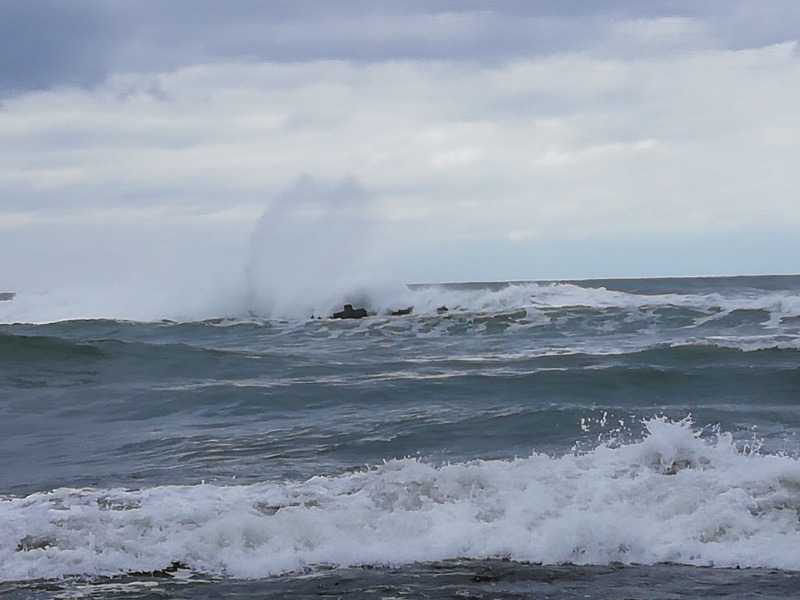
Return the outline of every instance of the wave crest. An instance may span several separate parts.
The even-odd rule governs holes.
[[[756,447],[737,447],[729,434],[696,428],[688,418],[677,422],[657,417],[646,422],[644,438],[631,443],[607,443],[588,451],[552,456],[537,453],[510,461],[488,460],[438,465],[415,459],[392,460],[379,466],[339,476],[319,476],[300,483],[280,482],[241,486],[168,486],[134,490],[63,489],[0,501],[3,528],[0,567],[5,579],[53,578],[76,573],[99,575],[164,569],[177,563],[203,573],[251,578],[323,565],[402,564],[462,557],[477,558],[498,557],[549,564],[659,563],[800,569],[796,548],[800,542],[800,461],[790,456],[761,454]]]

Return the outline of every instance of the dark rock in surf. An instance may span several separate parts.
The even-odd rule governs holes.
[[[390,316],[402,316],[411,314],[413,310],[413,307],[406,307],[408,308],[399,309],[389,312]]]
[[[7,292],[0,292],[0,301],[8,301],[12,300],[15,296],[16,295],[15,293]]]
[[[437,312],[438,314],[442,314],[448,312],[449,310],[447,306],[441,306],[437,308]]]
[[[26,535],[20,540],[15,549],[15,552],[28,552],[34,550],[45,550],[56,544],[56,541],[43,537],[35,537],[31,535]]]
[[[679,459],[672,461],[669,467],[665,469],[664,473],[667,475],[673,475],[677,474],[680,470],[687,469],[692,467],[692,462],[687,459]]]
[[[360,319],[368,316],[366,309],[362,308],[355,308],[350,304],[345,304],[342,311],[336,312],[332,315],[334,319]]]

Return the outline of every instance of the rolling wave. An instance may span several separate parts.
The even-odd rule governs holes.
[[[177,564],[207,575],[253,578],[323,566],[394,565],[459,558],[503,558],[547,564],[672,563],[724,567],[760,567],[800,570],[797,548],[800,541],[800,462],[793,457],[760,453],[757,445],[736,445],[729,434],[697,428],[687,419],[675,422],[660,418],[645,421],[645,436],[628,444],[612,440],[591,450],[554,456],[538,454],[512,460],[484,460],[438,465],[414,459],[395,460],[339,476],[319,476],[297,483],[277,481],[246,485],[163,486],[138,489],[68,489],[0,499],[0,571],[5,581],[38,578],[50,579],[77,574],[102,576],[167,569]]]

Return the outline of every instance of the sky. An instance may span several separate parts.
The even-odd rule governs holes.
[[[104,289],[197,300],[239,286],[279,285],[292,274],[329,282],[353,276],[423,282],[800,273],[800,110],[800,4],[794,0],[556,1],[361,1],[71,0],[0,0],[0,291]]]

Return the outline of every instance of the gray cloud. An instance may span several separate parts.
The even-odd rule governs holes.
[[[619,22],[660,18],[683,17],[695,20],[704,28],[702,43],[729,49],[796,39],[792,26],[800,15],[800,5],[790,0],[774,1],[767,17],[762,5],[746,0],[644,2],[617,0],[595,3],[572,0],[486,2],[480,1],[416,0],[404,2],[353,0],[332,3],[317,0],[239,1],[234,4],[205,0],[147,0],[111,3],[98,0],[61,1],[55,0],[0,0],[0,93],[4,95],[62,85],[92,86],[113,72],[151,72],[169,70],[188,65],[230,60],[289,62],[330,59],[360,61],[443,59],[489,62],[516,57],[567,52],[591,51],[614,55],[664,50],[663,40],[630,40],[608,44],[609,28]],[[684,37],[671,40],[672,47],[694,47],[700,41]]]
[[[3,0],[0,4],[0,93],[5,95],[15,92],[42,89],[60,85],[88,85],[96,82],[105,76],[110,66],[107,59],[115,38],[115,21],[105,11],[102,2],[59,2],[55,0],[33,0],[29,1]]]

